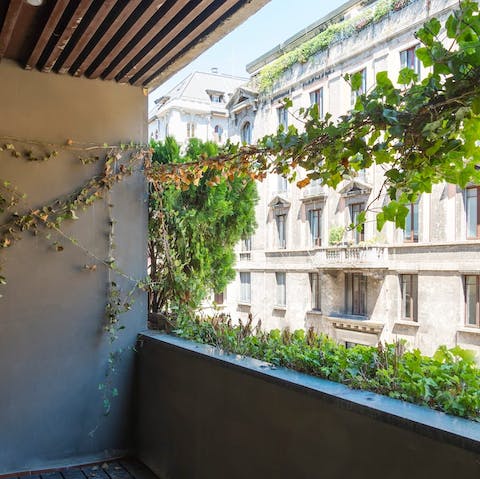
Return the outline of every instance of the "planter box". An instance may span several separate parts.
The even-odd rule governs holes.
[[[369,392],[352,390],[343,385],[281,368],[273,368],[259,361],[226,354],[214,348],[160,333],[145,333],[139,337],[138,386],[138,455],[160,478],[259,479],[276,478],[295,479],[324,477],[330,479],[351,477],[374,479],[413,479],[462,477],[467,478],[480,477],[480,424]]]

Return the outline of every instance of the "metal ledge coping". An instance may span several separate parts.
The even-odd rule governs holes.
[[[186,353],[201,356],[206,359],[221,363],[223,366],[242,370],[246,373],[274,383],[280,384],[315,395],[334,403],[343,408],[359,413],[369,415],[375,419],[407,429],[438,441],[446,442],[451,444],[480,454],[480,423],[454,416],[422,406],[391,398],[372,392],[351,389],[345,385],[302,373],[282,367],[277,367],[259,360],[243,356],[226,353],[218,348],[163,333],[148,331],[139,333],[139,341],[145,338],[160,342],[170,348],[179,349]]]

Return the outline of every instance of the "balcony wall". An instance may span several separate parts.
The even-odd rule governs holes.
[[[2,272],[9,282],[0,288],[0,432],[0,474],[89,462],[124,453],[131,448],[131,387],[133,376],[133,353],[127,350],[113,380],[120,393],[109,415],[105,417],[99,385],[104,381],[110,351],[133,345],[138,331],[146,326],[146,302],[143,295],[137,296],[133,310],[121,318],[127,329],[120,334],[120,339],[111,345],[103,330],[108,281],[115,278],[123,289],[132,286],[111,275],[99,264],[95,272],[84,271],[83,266],[95,262],[79,248],[53,234],[49,241],[42,232],[36,237],[27,232],[13,247],[1,250]],[[131,140],[146,141],[146,98],[140,88],[23,70],[7,60],[2,60],[0,67],[0,136],[64,144],[68,138],[81,143],[103,144]],[[146,190],[143,174],[136,174],[114,187],[109,197],[98,201],[85,211],[77,211],[78,221],[64,223],[61,228],[88,250],[101,258],[107,258],[109,225],[107,201],[111,203],[115,226],[115,255],[119,268],[135,278],[143,278],[146,273],[145,246],[146,240]],[[62,195],[69,194],[100,170],[101,164],[83,165],[75,154],[58,146],[59,156],[46,162],[29,162],[22,158],[15,158],[6,151],[0,152],[0,179],[11,181],[28,198],[17,207],[21,211],[40,206]],[[56,253],[51,243],[59,240],[65,250]],[[14,142],[21,151],[31,145]]]
[[[423,479],[427,477],[446,478],[457,477],[472,478],[480,475],[480,424],[456,418],[421,407],[394,400],[371,393],[351,390],[344,386],[279,368],[274,370],[264,363],[223,354],[209,347],[162,334],[148,333],[139,337],[137,435],[138,457],[162,479],[289,478],[302,479],[321,477],[336,479],[351,477],[370,479]]]

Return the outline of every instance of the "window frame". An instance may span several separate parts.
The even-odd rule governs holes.
[[[195,122],[187,122],[187,138],[194,138],[195,136],[195,132],[196,126]]]
[[[401,319],[405,321],[418,322],[418,274],[412,274],[408,273],[406,274],[400,274],[399,277],[401,300]],[[407,316],[407,310],[411,313]]]
[[[466,231],[466,239],[480,239],[480,186],[469,186],[465,188],[465,198],[464,202],[465,206]],[[469,216],[470,218],[469,209],[469,203],[468,201],[469,197],[468,195],[469,191],[476,191],[476,201],[475,205],[476,211],[476,236],[469,236]]]
[[[275,272],[276,293],[275,300],[275,307],[285,308],[287,304],[286,279],[286,272]]]
[[[421,62],[416,55],[415,52],[420,46],[418,43],[410,47],[399,51],[400,69],[409,68],[413,70],[418,76],[418,80],[422,79],[421,78],[422,68]],[[402,54],[405,54],[405,64],[403,63]]]
[[[245,304],[251,304],[251,272],[247,271],[239,271],[240,293],[240,297],[239,302]],[[244,281],[243,279],[247,279],[248,277],[248,281]]]
[[[350,223],[355,225],[355,220],[357,215],[364,211],[365,211],[365,202],[359,202],[353,202],[348,204],[348,208],[350,217]],[[356,227],[352,230],[353,238],[355,244],[365,241],[365,224],[362,224],[360,232]],[[358,206],[358,212],[356,210]]]
[[[480,328],[480,275],[464,275],[464,279],[463,283],[464,287],[465,318],[464,323],[465,327],[474,328]],[[469,313],[468,290],[468,278],[475,278],[475,284],[471,285],[475,287],[475,322],[473,323],[469,322]]]
[[[275,213],[275,218],[277,237],[276,235],[278,249],[286,249],[287,239],[286,237],[287,233],[286,223],[287,221],[287,212]],[[280,218],[284,218],[281,221]]]
[[[240,132],[240,134],[241,142],[247,144],[251,144],[252,140],[252,129],[251,122],[249,121],[245,121],[242,126]]]
[[[318,114],[320,119],[323,119],[324,115],[324,89],[323,87],[319,87],[309,93],[310,105],[311,108],[314,104],[317,104],[318,108]]]
[[[321,311],[321,294],[320,275],[317,271],[309,273],[310,291],[310,307],[312,311]]]
[[[404,242],[416,243],[419,242],[420,221],[419,212],[419,199],[415,202],[410,203],[408,207],[409,211],[405,219],[405,227],[403,231],[403,238]],[[411,234],[407,235],[407,223],[408,223],[410,233]]]
[[[367,304],[368,300],[367,277],[361,273],[346,272],[345,275],[345,309],[347,314],[354,316],[367,317],[368,306]],[[356,289],[355,280],[358,281]],[[356,295],[360,295],[357,298]]]
[[[285,131],[288,130],[289,123],[288,120],[288,109],[284,106],[281,106],[277,107],[277,114],[278,126],[282,125],[283,126]]]
[[[222,292],[214,292],[214,303],[220,306],[225,304],[225,291],[220,291]],[[219,300],[220,298],[220,302]]]
[[[314,248],[322,246],[322,223],[321,225],[322,219],[323,209],[321,208],[314,207],[308,210],[308,217],[310,240],[310,246]],[[316,214],[317,219],[316,224],[316,232],[313,227],[314,225],[313,219]]]

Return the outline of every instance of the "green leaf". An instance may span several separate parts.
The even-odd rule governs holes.
[[[420,47],[415,50],[415,54],[417,57],[422,63],[424,67],[428,67],[433,65],[433,61],[432,57],[431,52],[428,48],[424,47]]]

